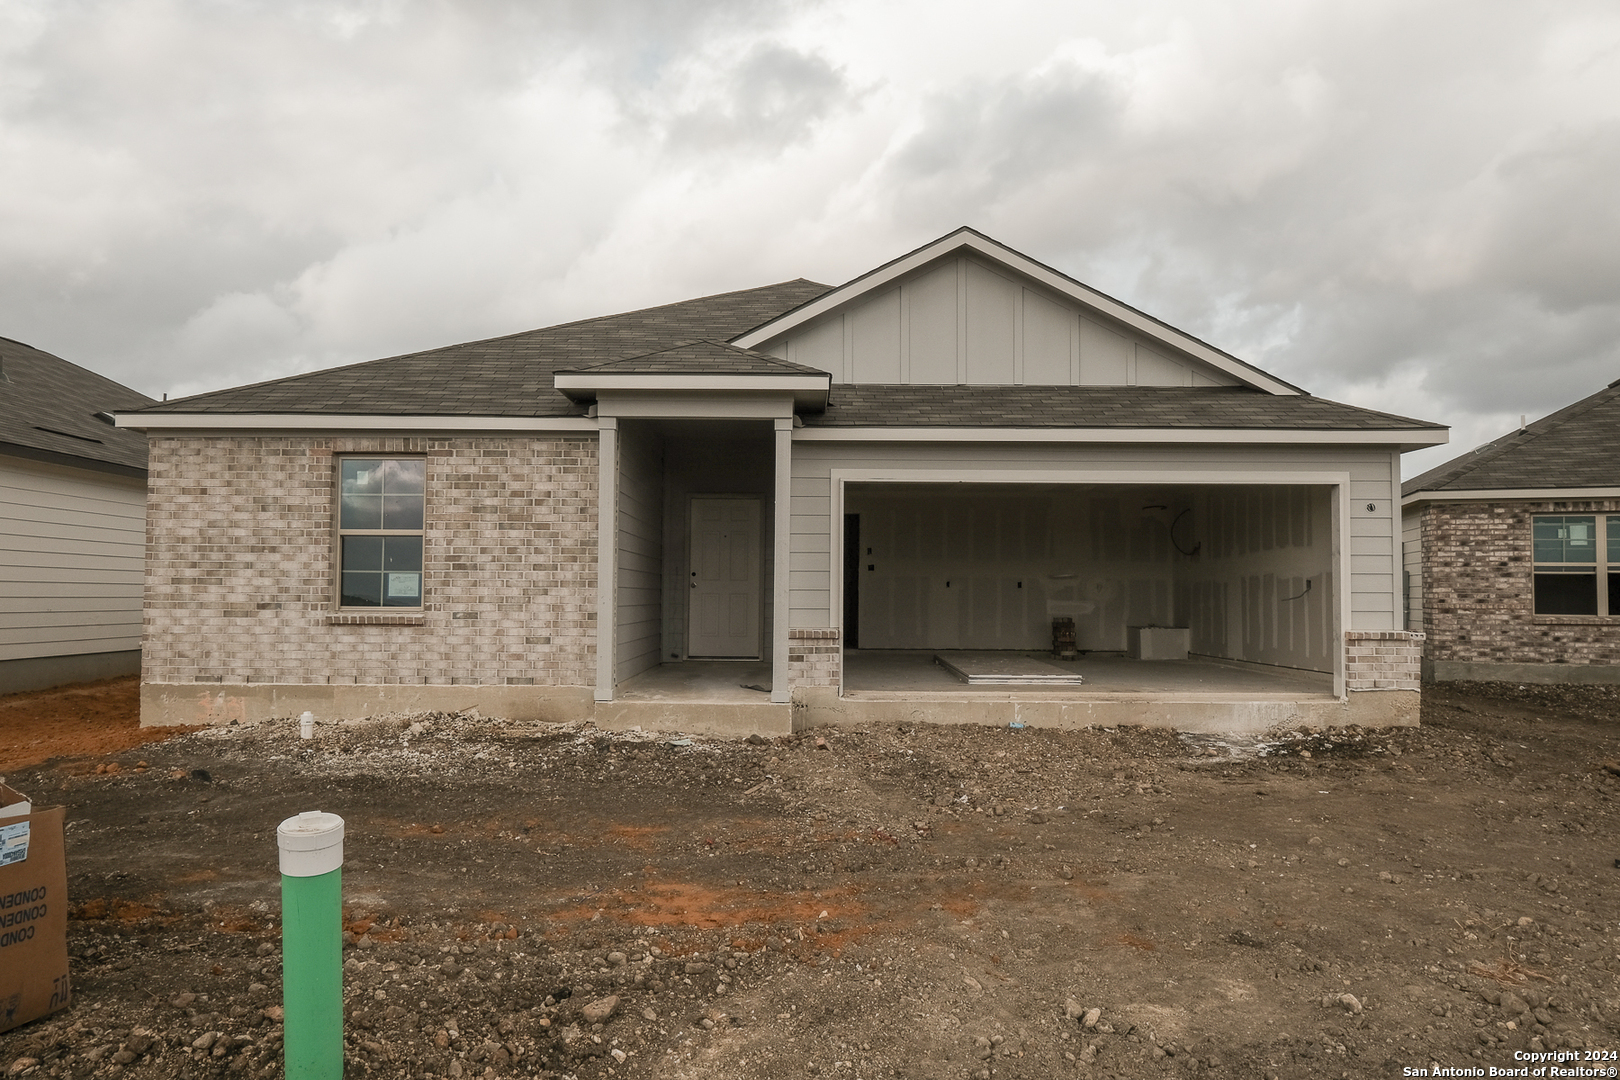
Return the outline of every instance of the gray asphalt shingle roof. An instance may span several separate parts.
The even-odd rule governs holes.
[[[1403,483],[1403,496],[1426,491],[1436,492],[1505,489],[1552,489],[1620,486],[1620,449],[1616,449],[1620,426],[1620,379],[1601,391]]]
[[[820,369],[788,361],[763,353],[715,341],[703,340],[639,356],[609,362],[569,372],[575,374],[713,374],[736,375],[814,375],[826,377],[828,373]]]
[[[583,409],[554,388],[553,375],[560,370],[575,371],[707,339],[730,339],[828,290],[826,285],[797,280],[409,354],[169,401],[148,411],[194,413],[326,413],[360,415],[453,415],[538,417],[580,415]]]
[[[1430,430],[1438,425],[1308,396],[1281,396],[1246,387],[955,386],[880,385],[834,385],[826,413],[802,417],[806,427],[851,427],[874,426],[928,427],[1221,428],[1272,428],[1298,430]]]
[[[538,417],[583,415],[586,408],[555,389],[555,374],[827,374],[819,370],[725,343],[823,294],[829,287],[803,279],[390,358],[170,401],[146,412]],[[1416,430],[1439,426],[1302,395],[1276,395],[1246,387],[1179,387],[834,385],[829,410],[802,416],[808,427],[896,426],[993,427],[1269,428],[1299,430]]]
[[[95,413],[137,409],[154,402],[147,396],[54,355],[10,339],[0,337],[0,451],[18,448],[40,454],[145,470],[147,466],[147,440],[142,432],[116,428],[96,417]]]

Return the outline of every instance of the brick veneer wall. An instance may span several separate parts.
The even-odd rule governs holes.
[[[842,652],[840,631],[836,628],[797,628],[789,630],[789,682],[792,687],[805,686],[837,687],[840,683]]]
[[[1423,634],[1404,631],[1346,631],[1345,686],[1347,690],[1420,690],[1420,683]]]
[[[1620,617],[1534,615],[1532,515],[1620,513],[1620,500],[1611,500],[1531,501],[1496,503],[1438,503],[1425,506],[1422,517],[1425,654],[1431,661],[1592,665],[1620,665]]]
[[[594,684],[597,448],[594,438],[571,436],[477,438],[153,436],[150,443],[143,679],[148,683],[515,684],[586,686]],[[335,609],[333,544],[336,453],[421,454],[428,459],[423,612],[339,615]]]

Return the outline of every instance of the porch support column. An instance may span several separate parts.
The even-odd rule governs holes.
[[[610,702],[614,699],[615,636],[618,531],[617,494],[618,453],[617,422],[616,418],[599,418],[598,528],[596,702]]]
[[[772,579],[773,597],[772,659],[771,702],[782,703],[791,702],[789,663],[790,591],[791,470],[791,456],[793,416],[775,418],[774,546]]]

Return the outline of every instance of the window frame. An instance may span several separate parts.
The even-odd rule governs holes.
[[[1533,615],[1540,618],[1557,619],[1575,619],[1612,618],[1620,615],[1611,602],[1610,575],[1620,574],[1620,559],[1610,558],[1610,528],[1615,529],[1615,539],[1620,539],[1620,513],[1608,513],[1597,511],[1577,511],[1560,513],[1531,514],[1531,598]],[[1536,557],[1536,527],[1549,519],[1591,518],[1593,522],[1593,558],[1589,561],[1545,561]],[[1537,603],[1537,581],[1543,574],[1590,574],[1593,578],[1595,608],[1593,612],[1574,613],[1541,611]]]
[[[426,454],[383,452],[347,452],[334,454],[333,475],[333,505],[331,519],[332,597],[333,611],[346,614],[393,615],[420,615],[425,609],[428,578],[426,571],[426,535],[428,519],[428,483]],[[343,528],[344,489],[344,466],[347,461],[368,461],[416,461],[422,463],[422,527],[417,529],[367,529]],[[385,537],[390,536],[413,536],[421,539],[422,565],[418,572],[418,592],[416,605],[382,603],[375,605],[348,605],[344,603],[343,581],[344,573],[344,538],[349,537]]]

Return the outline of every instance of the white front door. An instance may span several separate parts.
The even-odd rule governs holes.
[[[687,656],[697,658],[758,658],[760,654],[759,632],[761,528],[761,501],[753,498],[693,498],[691,502],[691,564],[689,576],[689,627]]]

